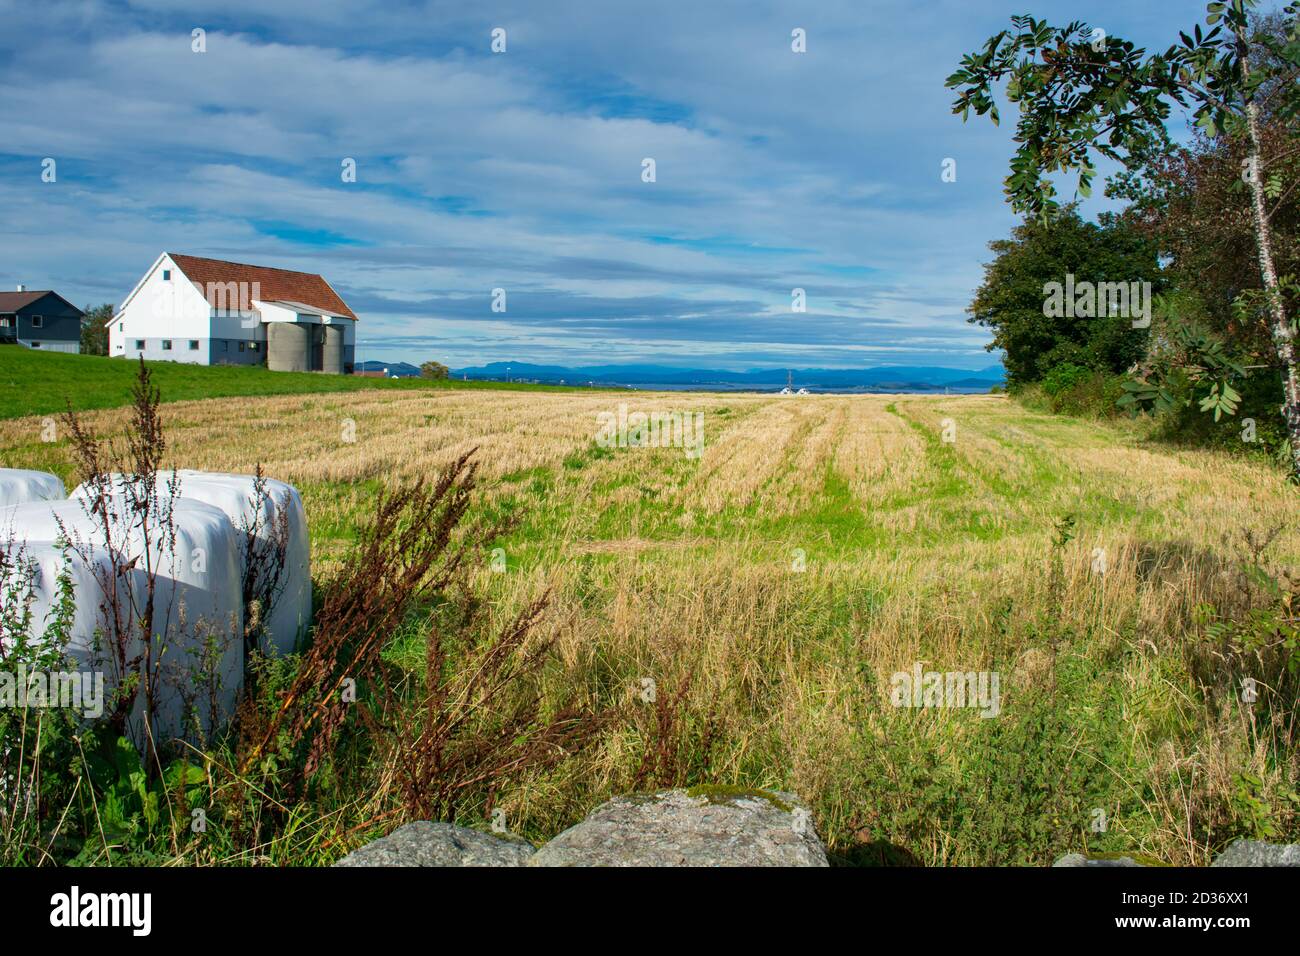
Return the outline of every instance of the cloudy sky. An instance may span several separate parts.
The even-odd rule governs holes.
[[[1201,0],[936,0],[823,0],[787,3],[717,0],[330,3],[326,0],[0,2],[0,283],[56,290],[77,304],[119,302],[162,250],[321,272],[360,316],[360,357],[387,361],[436,359],[455,367],[502,359],[575,365],[638,361],[725,368],[923,364],[982,369],[997,360],[964,314],[992,240],[1014,224],[1000,191],[1011,149],[1009,130],[951,116],[943,81],[960,59],[1019,12],[1088,23],[1159,49],[1204,15]],[[791,289],[806,289],[807,312],[791,312]],[[41,182],[44,158],[56,159],[57,182]],[[790,49],[793,29],[806,30],[806,54]],[[506,312],[491,311],[494,288],[506,289]],[[491,51],[493,29],[505,29],[506,52]],[[940,179],[946,158],[956,160],[956,183]],[[192,51],[195,28],[206,30],[206,53]],[[655,160],[655,183],[642,182],[645,158]],[[356,182],[343,182],[342,163],[356,162]]]

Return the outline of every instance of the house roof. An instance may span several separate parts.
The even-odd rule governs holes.
[[[256,297],[262,301],[289,301],[355,320],[356,316],[321,275],[172,253],[170,257],[183,274],[203,292],[212,283],[259,283],[260,294]]]
[[[81,314],[81,310],[74,306],[61,296],[51,290],[29,290],[22,292],[0,292],[0,312],[6,313],[19,311],[48,295],[53,295],[71,309]]]
[[[348,317],[341,313],[322,308],[321,306],[286,300],[268,299],[264,297],[261,301],[268,304],[286,307],[298,313],[315,314],[330,317]]]

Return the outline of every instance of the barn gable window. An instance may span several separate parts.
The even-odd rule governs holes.
[[[32,315],[31,318],[33,328],[43,328],[43,315]]]

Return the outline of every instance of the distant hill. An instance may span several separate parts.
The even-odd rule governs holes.
[[[742,371],[695,369],[646,364],[609,365],[570,367],[511,362],[494,362],[486,365],[452,370],[453,377],[475,380],[515,380],[545,383],[616,385],[652,388],[751,389],[764,391],[779,389],[787,384],[787,369],[753,369]],[[1005,382],[1005,372],[999,364],[978,370],[922,366],[884,366],[856,369],[836,369],[814,368],[791,370],[795,388],[834,391],[932,391],[946,388],[983,391]]]
[[[400,378],[419,377],[420,373],[419,367],[406,362],[384,362],[369,360],[356,363],[356,369],[369,372],[384,371],[391,377]]]

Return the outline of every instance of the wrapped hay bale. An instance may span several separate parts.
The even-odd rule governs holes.
[[[112,709],[112,700],[123,676],[109,648],[118,632],[125,638],[126,660],[141,654],[142,646],[129,601],[132,592],[144,592],[143,574],[134,568],[119,572],[122,628],[112,626],[111,598],[104,593],[104,583],[114,581],[113,563],[104,552],[91,549],[81,554],[52,543],[10,541],[3,545],[7,551],[4,580],[0,582],[6,601],[23,605],[29,649],[22,659],[19,672],[35,681],[33,659],[45,656],[46,645],[54,643],[66,660],[58,666],[59,676],[46,675],[45,691],[62,706],[77,706],[83,718],[96,719]],[[71,612],[61,623],[57,619],[61,576],[65,576],[73,597]],[[65,672],[78,676],[80,685],[79,701],[60,699]],[[19,634],[6,632],[0,638],[7,654],[15,653]]]
[[[192,736],[187,715],[196,714],[206,732],[232,717],[243,678],[243,606],[235,531],[222,511],[199,502],[173,501],[171,534],[154,525],[147,541],[138,519],[133,519],[123,498],[109,499],[111,542],[106,542],[101,522],[89,515],[80,499],[26,504],[0,509],[0,537],[12,553],[24,553],[34,572],[31,630],[45,636],[48,618],[59,597],[59,569],[68,569],[77,607],[63,650],[75,660],[104,671],[105,682],[113,688],[121,684],[120,661],[145,657],[139,623],[147,604],[149,568],[154,570],[154,616],[148,665],[156,697],[154,737]],[[132,719],[133,736],[142,744],[142,693]],[[119,612],[113,614],[114,594]]]
[[[241,537],[241,560],[247,574],[253,561],[252,575],[261,579],[261,589],[254,583],[254,590],[274,591],[259,600],[270,605],[269,612],[263,607],[264,647],[274,647],[279,654],[293,653],[311,620],[312,588],[310,569],[310,544],[304,507],[298,489],[282,481],[263,477],[263,492],[258,494],[256,476],[186,470],[179,472],[181,496],[217,507],[227,515]],[[269,580],[273,564],[283,564],[283,569],[273,582]]]
[[[66,499],[67,495],[62,481],[56,475],[33,470],[0,468],[0,507],[38,501],[48,501]]]
[[[174,489],[180,500],[205,503],[224,513],[236,531],[239,567],[246,599],[257,604],[261,619],[260,645],[264,651],[273,647],[278,654],[293,653],[311,620],[312,588],[310,569],[310,547],[305,512],[299,491],[287,483],[266,477],[259,480],[256,476],[182,470],[158,476],[159,494],[171,494]],[[73,491],[74,499],[91,493],[84,484]]]

